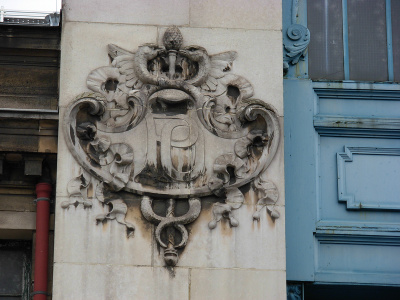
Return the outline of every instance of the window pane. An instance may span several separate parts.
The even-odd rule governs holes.
[[[388,81],[387,58],[386,20],[385,0],[348,0],[348,22],[349,60],[350,80],[375,81]]]
[[[396,0],[395,1],[391,0],[392,5],[391,7],[392,29],[392,40],[393,52],[394,72],[394,79],[396,82],[400,82],[400,1]]]
[[[328,79],[329,80],[344,80],[343,55],[342,8],[342,0],[311,0],[307,2],[308,26],[311,35],[309,47],[309,75],[311,79],[318,80]]]
[[[23,275],[24,253],[15,251],[0,251],[0,270],[2,270],[0,273],[0,295],[6,294],[22,295]]]
[[[0,300],[7,299],[30,299],[29,294],[30,287],[31,257],[31,241],[4,240],[0,240]]]

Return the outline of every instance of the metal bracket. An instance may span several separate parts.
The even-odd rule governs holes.
[[[31,292],[31,297],[32,297],[39,294],[43,294],[44,295],[49,296],[49,293],[42,291],[36,291],[32,293]]]
[[[40,201],[47,201],[51,202],[50,198],[42,197],[38,198],[33,201],[36,203]]]

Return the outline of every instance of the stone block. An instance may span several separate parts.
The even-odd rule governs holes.
[[[75,0],[64,1],[63,7],[64,21],[73,21],[103,23],[118,23],[154,25],[185,25],[189,24],[189,0],[151,0],[145,1],[135,0],[131,1],[117,0],[112,1],[100,0],[89,0],[84,2]]]
[[[68,300],[72,299],[81,300],[136,299],[157,300],[161,299],[170,300],[188,300],[189,282],[188,269],[176,268],[173,272],[165,268],[149,267],[140,267],[116,265],[91,265],[56,263],[54,270],[54,282],[53,299],[58,300]]]
[[[228,1],[212,0],[199,1],[193,0],[190,3],[190,27],[230,28],[255,29],[281,30],[282,26],[281,15],[282,17],[282,6],[281,1],[271,0],[232,0]]]
[[[24,212],[4,211],[0,211],[0,229],[24,229],[35,230],[36,228],[36,213],[34,212]]]
[[[285,212],[284,207],[277,207],[281,217],[274,221],[267,213],[265,207],[261,212],[261,217],[259,221],[255,221],[252,216],[256,209],[254,205],[244,205],[240,208],[234,211],[234,216],[239,222],[239,227],[231,227],[228,220],[224,218],[220,221],[215,229],[210,230],[208,226],[209,221],[212,220],[211,202],[202,202],[202,212],[197,220],[188,226],[190,233],[188,242],[184,250],[180,255],[178,267],[213,268],[240,268],[272,270],[285,270]],[[154,245],[154,265],[160,266],[164,266],[163,254],[162,250],[156,245]]]
[[[68,208],[62,208],[61,203],[70,199],[66,197],[57,197],[56,206],[55,249],[55,262],[81,263],[96,264],[96,263],[109,264],[151,265],[152,247],[152,226],[143,220],[139,207],[129,208],[126,221],[133,224],[136,227],[133,236],[127,237],[127,227],[114,220],[108,220],[105,222],[97,224],[96,220],[96,216],[107,212],[108,208],[95,199],[91,199],[92,204],[92,208],[84,208],[82,204],[76,206],[72,205]]]
[[[222,299],[239,300],[247,299],[258,300],[282,300],[286,299],[286,284],[284,271],[264,271],[236,269],[235,270],[229,269],[219,270],[221,269],[191,269],[190,294],[190,300],[201,300],[205,299],[212,300]]]
[[[58,145],[57,168],[58,170],[57,175],[57,179],[56,196],[68,196],[67,189],[68,182],[81,174],[82,168],[78,164],[68,149],[64,140],[63,126],[59,127]],[[61,108],[60,111],[60,122],[62,122],[65,109]]]
[[[76,22],[67,22],[63,27],[63,32],[61,46],[63,50],[61,55],[60,78],[60,99],[59,106],[64,107],[74,100],[75,97],[85,91],[89,91],[86,86],[86,79],[90,72],[95,69],[100,67],[109,65],[109,60],[107,46],[109,44],[115,44],[130,51],[135,51],[139,45],[147,43],[155,43],[157,35],[157,27],[151,26],[140,26],[117,24],[95,24]]]

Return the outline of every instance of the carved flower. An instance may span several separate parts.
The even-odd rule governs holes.
[[[232,153],[219,156],[214,163],[214,176],[209,179],[208,186],[211,191],[218,196],[222,196],[225,192],[224,186],[236,180],[236,178],[244,178],[245,174],[249,169],[245,162]]]
[[[236,106],[233,100],[226,96],[219,96],[215,101],[216,104],[213,110],[213,117],[217,124],[214,124],[220,129],[226,131],[237,131],[238,118],[236,114]]]
[[[78,138],[82,140],[87,140],[91,141],[95,138],[97,130],[96,126],[93,123],[87,122],[83,123],[81,123],[78,127],[77,125],[76,131]]]
[[[110,170],[110,174],[114,176],[111,185],[115,190],[120,190],[125,187],[129,180],[130,175],[132,167],[133,157],[134,159],[133,153],[133,149],[127,144],[120,143],[111,145],[110,150],[112,152],[114,159],[111,165]]]
[[[109,151],[108,151],[111,144],[111,141],[107,138],[102,137],[100,138],[95,138],[90,144],[90,151],[88,151],[91,158],[96,160],[101,166],[107,165],[111,163],[113,159],[113,154]]]
[[[245,174],[248,170],[248,167],[245,162],[232,153],[228,153],[230,154],[225,154],[220,156],[215,160],[214,165],[214,172],[222,175],[224,179],[224,183],[228,183],[232,179],[231,174],[238,178],[243,178]]]
[[[102,138],[97,138],[92,141],[91,144],[94,149],[99,152],[102,153],[106,152],[109,148],[111,144],[110,140],[108,138],[100,137]]]
[[[247,157],[251,155],[251,148],[256,147],[264,147],[268,142],[268,137],[267,133],[260,130],[254,130],[250,132],[247,136],[240,139],[236,142],[234,147],[236,155],[241,158],[243,158]]]

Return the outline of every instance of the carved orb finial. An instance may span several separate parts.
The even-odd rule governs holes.
[[[164,259],[167,265],[172,267],[176,266],[176,265],[178,261],[178,255],[177,251],[173,248],[172,247],[168,247],[168,248],[164,250]]]
[[[167,50],[179,50],[183,43],[183,37],[178,27],[174,26],[171,26],[165,31],[163,39],[163,42]]]

